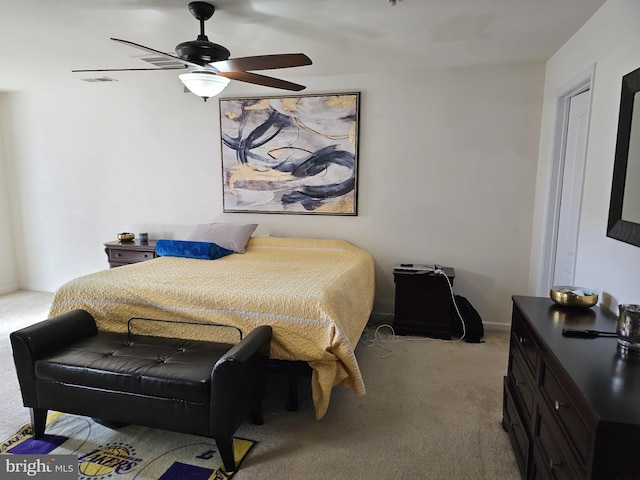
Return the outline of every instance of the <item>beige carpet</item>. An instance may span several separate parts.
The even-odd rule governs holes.
[[[259,441],[244,461],[234,480],[326,479],[520,479],[507,435],[502,429],[502,377],[506,374],[508,354],[508,332],[487,331],[484,344],[471,344],[410,337],[389,337],[387,328],[380,328],[379,342],[374,342],[373,330],[366,332],[356,351],[367,389],[367,395],[361,398],[341,385],[334,389],[328,413],[320,422],[314,418],[309,385],[301,389],[301,409],[295,413],[286,411],[282,377],[270,379],[265,406],[265,424],[259,427],[246,422],[235,435]],[[4,411],[0,419],[0,437],[7,437],[29,421],[28,411],[22,406],[7,336],[10,331],[45,318],[51,294],[19,292],[0,297],[0,354],[7,367],[0,375],[4,396]]]

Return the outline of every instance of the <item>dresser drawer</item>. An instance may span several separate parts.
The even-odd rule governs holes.
[[[534,409],[534,394],[536,387],[533,378],[529,375],[524,367],[524,361],[519,350],[512,345],[508,375],[513,386],[514,394],[517,400],[522,406],[526,418],[527,426],[530,428],[532,424],[533,413]]]
[[[574,466],[573,457],[569,446],[558,425],[552,415],[543,408],[539,408],[536,418],[536,425],[534,437],[534,453],[537,457],[535,463],[543,465],[549,478],[560,480],[573,480],[583,477],[577,475],[574,470]]]
[[[512,326],[511,330],[512,340],[515,344],[516,348],[520,350],[524,361],[524,365],[527,369],[531,377],[535,377],[537,361],[540,350],[539,346],[533,335],[518,312],[514,309],[512,317]]]
[[[527,477],[530,452],[530,439],[528,433],[528,427],[526,427],[515,404],[509,378],[505,376],[504,381],[503,416],[503,426],[509,434],[510,440],[523,478]]]
[[[591,432],[587,421],[585,421],[572,400],[545,359],[542,363],[540,387],[541,395],[545,403],[555,420],[570,439],[575,448],[576,453],[582,465],[584,466],[588,453],[589,438]]]

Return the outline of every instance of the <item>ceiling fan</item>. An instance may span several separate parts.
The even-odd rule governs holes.
[[[195,1],[188,4],[189,11],[200,23],[200,33],[196,40],[188,41],[178,44],[175,48],[176,56],[126,40],[111,38],[111,40],[171,59],[184,65],[177,67],[135,68],[75,70],[71,72],[93,72],[188,69],[188,73],[180,74],[179,78],[190,91],[206,100],[210,97],[219,94],[227,85],[231,79],[254,84],[293,91],[303,90],[305,86],[284,80],[250,72],[256,70],[265,70],[303,66],[312,64],[311,60],[303,53],[266,55],[234,58],[230,59],[230,53],[227,48],[209,41],[205,33],[204,24],[215,12],[215,5],[200,1]]]

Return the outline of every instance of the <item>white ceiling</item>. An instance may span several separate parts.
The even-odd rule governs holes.
[[[278,53],[304,52],[313,59],[313,66],[263,73],[294,81],[303,77],[418,69],[545,61],[590,18],[606,0],[399,0],[394,7],[388,0],[212,0],[217,11],[205,26],[210,40],[229,48],[232,57]],[[74,85],[87,75],[70,73],[73,68],[131,68],[148,66],[139,59],[143,52],[109,40],[116,37],[172,53],[176,44],[196,38],[200,27],[187,8],[188,0],[0,0],[0,39],[2,46],[0,76],[0,91]],[[176,75],[176,71],[109,73],[110,77],[126,82],[151,75]]]

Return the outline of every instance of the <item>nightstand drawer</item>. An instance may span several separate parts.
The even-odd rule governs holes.
[[[436,304],[431,304],[427,302],[404,302],[400,301],[397,302],[396,317],[425,318],[433,317],[434,318],[439,318],[443,321],[449,323],[451,322],[451,309],[447,303],[443,304],[439,302]]]
[[[151,241],[143,243],[136,240],[135,242],[111,242],[105,243],[105,251],[107,255],[110,266],[114,267],[146,261],[156,258],[155,247],[155,241]]]
[[[402,275],[396,275],[395,280],[396,285],[402,286],[404,290],[413,295],[436,297],[443,293],[449,293],[449,287],[441,276],[428,276],[424,275],[420,276]]]
[[[417,332],[417,329],[426,329],[433,328],[446,331],[450,334],[452,333],[451,321],[448,321],[442,317],[431,315],[417,315],[413,314],[409,316],[405,316],[395,315],[394,320],[394,326],[400,326],[401,328],[408,329],[410,328]]]
[[[421,322],[403,321],[395,319],[393,323],[393,328],[396,334],[401,335],[418,335],[441,339],[450,340],[452,333],[451,325],[438,324],[426,322]]]
[[[397,287],[397,298],[399,303],[412,307],[417,307],[427,305],[449,305],[451,301],[449,295],[448,287],[446,290],[438,288],[434,289],[430,289],[411,287],[402,285],[404,286]]]
[[[131,263],[135,263],[147,260],[154,258],[154,254],[150,252],[135,251],[125,250],[110,250],[109,260],[113,262]]]

